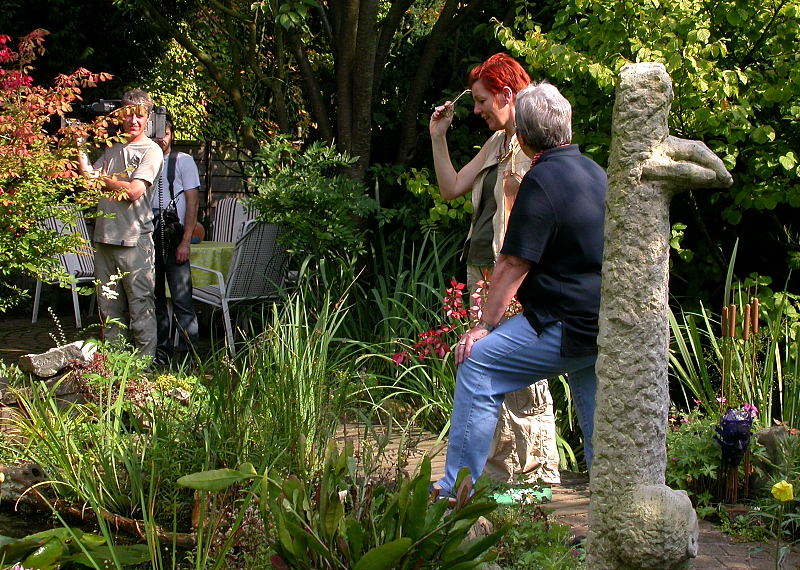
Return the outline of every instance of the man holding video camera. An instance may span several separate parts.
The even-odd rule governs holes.
[[[154,243],[156,247],[155,258],[156,279],[155,298],[158,336],[155,363],[162,366],[169,364],[171,353],[170,333],[171,325],[166,296],[165,283],[169,286],[173,311],[178,327],[178,340],[176,360],[183,361],[196,349],[198,338],[198,324],[193,302],[190,260],[192,235],[197,221],[200,179],[197,167],[191,155],[172,150],[173,122],[169,115],[166,119],[164,137],[157,139],[165,158],[165,164],[153,194],[152,205],[155,221]]]
[[[114,112],[121,120],[126,141],[114,143],[92,166],[84,152],[79,152],[79,169],[85,176],[97,179],[106,192],[99,202],[94,234],[96,276],[101,286],[98,292],[98,303],[103,321],[102,325],[106,340],[111,340],[120,334],[120,325],[129,326],[138,354],[155,357],[157,336],[154,297],[155,281],[152,200],[154,189],[153,183],[158,180],[163,164],[162,149],[148,136],[147,127],[153,107],[153,101],[147,93],[138,88],[123,94],[120,108]]]

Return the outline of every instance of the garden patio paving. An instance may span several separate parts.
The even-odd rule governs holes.
[[[763,543],[740,542],[720,532],[711,523],[700,521],[700,552],[691,567],[697,569],[775,569],[771,546]],[[56,329],[46,310],[35,324],[30,323],[30,313],[13,312],[7,315],[0,315],[0,359],[7,364],[16,363],[19,357],[25,354],[43,352],[55,345],[50,336]],[[571,526],[576,536],[585,536],[588,528],[589,492],[587,476],[564,471],[561,484],[553,486],[553,498],[548,506],[558,520]],[[425,452],[432,456],[432,475],[435,480],[443,473],[445,444],[429,434],[417,434],[414,439],[415,448],[407,457],[409,473],[414,471]],[[82,332],[76,330],[70,308],[58,312],[66,340],[71,341],[82,337]],[[782,569],[800,569],[800,553],[795,549],[784,562]],[[394,439],[387,447],[391,450]]]

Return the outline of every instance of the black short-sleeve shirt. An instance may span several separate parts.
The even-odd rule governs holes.
[[[509,219],[502,254],[518,257],[531,262],[531,269],[519,289],[518,297],[524,308],[524,315],[539,333],[547,326],[559,321],[563,323],[561,354],[568,357],[595,354],[599,312],[605,202],[607,179],[605,171],[594,161],[581,155],[577,144],[547,150],[524,177]]]

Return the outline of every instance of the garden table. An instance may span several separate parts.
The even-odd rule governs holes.
[[[231,264],[236,243],[231,242],[203,241],[199,243],[191,245],[191,256],[190,260],[192,264],[218,271],[226,276]],[[192,270],[192,277],[193,287],[199,287],[213,285],[217,284],[214,275],[210,273],[197,270]]]

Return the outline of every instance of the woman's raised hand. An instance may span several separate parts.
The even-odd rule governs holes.
[[[432,138],[445,136],[447,130],[451,124],[454,114],[454,107],[452,101],[446,101],[443,105],[435,107],[429,123],[429,131]]]

